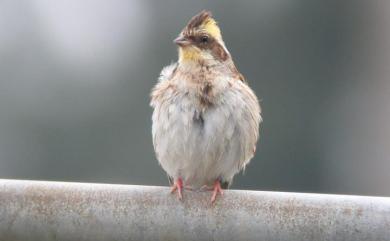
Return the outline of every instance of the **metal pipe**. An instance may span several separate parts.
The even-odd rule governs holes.
[[[390,198],[377,197],[294,193],[228,190],[214,205],[209,204],[210,192],[184,191],[184,201],[177,200],[175,196],[170,194],[168,187],[52,182],[8,180],[0,180],[0,239],[9,241],[18,240],[75,240],[79,241],[90,240],[170,240],[256,240],[273,241],[315,240],[390,241]]]

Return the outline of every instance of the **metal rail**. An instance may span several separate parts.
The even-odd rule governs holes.
[[[163,187],[76,183],[6,180],[0,180],[0,240],[8,241],[19,240],[81,240],[170,240],[262,240],[266,241],[279,240],[294,241],[315,240],[390,241],[390,198],[315,194],[228,190],[213,206],[209,203],[210,192],[185,191],[184,202],[178,201],[175,196],[169,195],[169,188]]]

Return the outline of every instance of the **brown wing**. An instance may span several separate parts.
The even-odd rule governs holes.
[[[228,61],[227,65],[228,65],[231,71],[235,78],[240,80],[245,83],[247,83],[247,82],[244,76],[239,72],[232,59],[230,58]]]

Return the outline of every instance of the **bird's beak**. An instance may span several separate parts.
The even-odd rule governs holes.
[[[180,36],[174,40],[174,44],[175,43],[180,46],[182,47],[186,46],[190,44],[190,42],[187,38],[183,36]]]

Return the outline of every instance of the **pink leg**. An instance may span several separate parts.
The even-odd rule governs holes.
[[[213,193],[211,199],[211,203],[215,203],[218,193],[219,194],[222,196],[223,195],[223,191],[221,187],[221,184],[219,179],[217,179],[214,183]]]
[[[171,189],[171,193],[175,193],[173,192],[177,191],[177,195],[179,200],[182,200],[183,196],[182,195],[183,186],[183,182],[181,178],[177,178],[179,179],[175,180],[174,184],[173,184]]]

